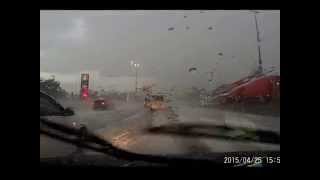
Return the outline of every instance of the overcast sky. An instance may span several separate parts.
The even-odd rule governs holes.
[[[65,89],[72,91],[79,89],[80,72],[90,72],[94,79],[91,85],[96,89],[102,88],[109,89],[129,90],[134,89],[134,72],[130,67],[130,61],[132,60],[142,65],[138,70],[139,78],[139,85],[151,83],[155,83],[160,87],[170,87],[174,86],[189,87],[195,86],[208,88],[209,86],[214,87],[222,83],[228,83],[247,75],[257,67],[257,61],[258,57],[255,24],[252,12],[246,11],[145,11],[140,10],[136,11],[40,11],[40,76],[47,77],[53,74],[62,84]],[[264,69],[274,66],[280,74],[280,11],[261,11],[258,15],[258,22],[261,33],[262,58]],[[209,85],[207,72],[214,70],[213,84]],[[191,67],[196,67],[197,71],[191,73],[187,71]],[[173,31],[167,30],[173,26]],[[224,56],[219,56],[220,51]]]

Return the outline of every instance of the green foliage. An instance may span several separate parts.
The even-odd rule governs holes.
[[[52,78],[53,79],[44,79],[40,77],[40,90],[48,94],[48,95],[52,96],[56,98],[65,98],[68,94],[65,90],[61,88],[60,83],[61,82],[59,82]]]

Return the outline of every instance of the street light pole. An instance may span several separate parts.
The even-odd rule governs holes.
[[[261,51],[260,42],[261,42],[259,29],[258,27],[257,16],[258,12],[256,11],[252,11],[254,14],[255,23],[257,35],[258,49],[258,71],[261,72],[262,72],[262,64]]]
[[[130,63],[131,67],[132,65],[135,70],[135,93],[139,92],[138,91],[138,69],[140,66],[140,64],[136,63],[135,64],[132,60]]]
[[[138,88],[138,69],[136,66],[135,70],[136,68],[136,73],[135,86],[135,91],[137,94]]]

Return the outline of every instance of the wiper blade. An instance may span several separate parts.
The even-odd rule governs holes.
[[[43,118],[40,118],[40,123],[42,123],[42,127],[48,127],[46,128],[51,130],[48,131],[43,128],[42,129],[40,125],[40,129],[40,133],[45,134],[52,134],[52,136],[57,135],[59,135],[56,133],[62,133],[70,135],[73,135],[77,137],[80,137],[82,133],[81,129],[78,129],[66,126],[65,125],[50,121]],[[95,135],[89,132],[87,132],[84,140],[88,142],[91,142],[96,143],[102,145],[106,145],[107,142]],[[79,142],[78,138],[72,138],[77,141],[78,144]]]
[[[147,128],[145,131],[149,133],[158,134],[166,134],[179,136],[186,137],[200,137],[215,138],[219,139],[237,141],[250,142],[265,143],[276,144],[280,144],[280,135],[279,133],[267,130],[249,128],[243,127],[229,126],[223,125],[201,124],[195,124],[189,123],[185,124],[182,123],[178,124],[174,124],[166,125],[155,127]],[[232,132],[240,131],[242,134],[236,135],[229,134],[232,133]]]
[[[52,122],[43,118],[40,118],[40,123],[44,124],[40,128],[40,134],[42,134],[61,141],[72,144],[98,152],[106,154],[115,157],[119,159],[130,161],[144,161],[156,163],[163,163],[169,166],[226,166],[223,164],[223,158],[218,160],[214,160],[206,158],[196,158],[188,157],[190,158],[173,156],[155,155],[148,155],[135,153],[120,149],[114,146],[110,143],[92,133],[88,132],[84,140],[79,142],[79,138],[74,138],[68,136],[73,135],[80,138],[81,133],[82,133],[80,129],[73,128],[54,122]],[[47,126],[47,130],[43,127]]]

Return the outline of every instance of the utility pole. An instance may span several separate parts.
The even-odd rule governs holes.
[[[258,71],[261,72],[262,72],[263,68],[262,70],[262,64],[261,51],[260,42],[261,42],[259,29],[258,26],[257,17],[258,11],[252,11],[254,14],[255,23],[257,35],[258,51]]]
[[[136,72],[135,86],[135,91],[137,94],[138,90],[138,68],[135,68]]]
[[[92,72],[91,77],[92,81],[91,79],[92,83],[91,82],[92,85],[92,91],[94,91],[94,72]]]
[[[211,71],[207,73],[211,74],[210,75],[210,77],[209,82],[213,81],[213,73],[215,72]]]

